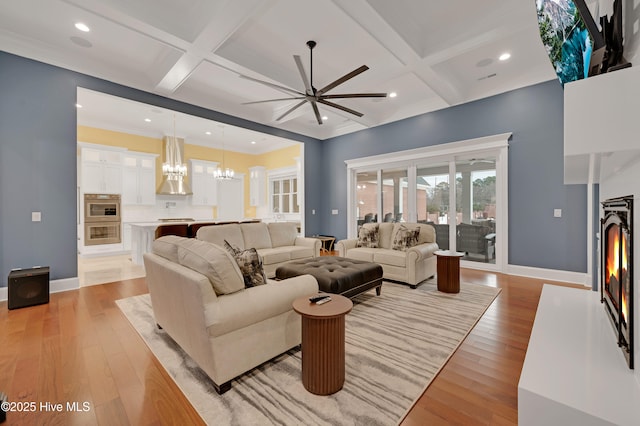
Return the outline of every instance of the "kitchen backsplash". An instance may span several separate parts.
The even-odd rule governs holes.
[[[190,196],[168,196],[156,195],[156,206],[138,206],[122,205],[122,220],[124,223],[137,222],[151,222],[166,218],[192,218],[198,220],[212,220],[214,208],[206,206],[192,206],[190,202]]]

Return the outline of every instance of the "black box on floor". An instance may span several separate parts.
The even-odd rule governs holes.
[[[4,408],[0,408],[0,423],[4,423],[6,420],[6,412],[4,409]],[[4,403],[8,402],[7,401],[7,397],[6,394],[2,393],[0,393],[0,405],[3,407],[4,407]]]
[[[12,270],[9,275],[8,280],[8,310],[47,303],[49,302],[49,267],[32,267],[34,268]]]

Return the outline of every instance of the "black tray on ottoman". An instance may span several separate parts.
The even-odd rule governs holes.
[[[276,279],[284,279],[307,274],[314,276],[318,282],[320,292],[339,294],[350,298],[376,287],[377,296],[381,293],[383,271],[381,265],[375,263],[333,256],[322,256],[311,259],[292,261],[277,268],[276,273]]]

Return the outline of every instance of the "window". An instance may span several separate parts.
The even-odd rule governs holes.
[[[358,225],[371,222],[377,222],[378,215],[377,188],[377,172],[359,172],[356,177],[357,182],[356,189],[357,204],[356,209],[357,219]]]
[[[407,201],[408,200],[407,193],[408,189],[407,172],[407,168],[401,168],[397,169],[386,169],[382,170],[382,206],[383,216],[381,221],[386,222],[398,222],[405,221],[404,212],[408,210]]]
[[[346,161],[348,170],[348,217],[347,232],[349,237],[356,237],[359,226],[367,222],[417,222],[431,224],[436,232],[436,241],[441,249],[449,249],[464,253],[463,261],[465,266],[491,270],[502,270],[507,264],[508,242],[507,229],[507,151],[510,134],[497,135]]]
[[[297,177],[288,176],[290,177],[280,177],[270,179],[270,186],[271,212],[275,214],[294,213],[299,213],[298,192],[298,181]]]

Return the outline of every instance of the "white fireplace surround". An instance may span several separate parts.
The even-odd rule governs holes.
[[[588,203],[586,207],[588,215],[587,233],[589,245],[587,249],[588,273],[595,269],[591,263],[593,253],[598,253],[599,260],[600,236],[593,231],[603,212],[600,202],[613,198],[630,195],[634,196],[636,207],[640,201],[640,131],[638,125],[638,111],[640,111],[640,66],[617,71],[566,84],[564,91],[564,128],[565,184],[578,183],[587,184]],[[634,285],[634,295],[640,294],[640,265],[639,246],[640,236],[636,230],[640,222],[638,208],[634,208],[634,253],[633,267],[635,272]],[[637,367],[634,371],[637,380],[640,384],[640,354],[636,351],[634,363]],[[635,327],[634,340],[640,343],[640,327]],[[635,309],[634,323],[639,325],[640,309]],[[592,195],[596,183],[599,190],[599,199],[594,199]],[[600,271],[592,277],[600,285]],[[600,211],[599,216],[594,217],[593,211]]]
[[[578,425],[585,426],[608,425],[637,425],[640,418],[640,383],[635,380],[617,344],[615,333],[600,301],[599,293],[587,290],[557,286],[546,284],[543,289],[518,387],[518,424],[522,426],[545,425]]]
[[[519,424],[579,424],[583,425],[618,424],[637,424],[640,417],[640,353],[637,349],[640,342],[640,311],[637,304],[634,312],[635,370],[629,369],[616,343],[614,331],[599,300],[599,292],[544,286],[520,380],[518,396]],[[564,88],[564,130],[565,184],[587,184],[587,244],[588,274],[600,289],[601,272],[592,260],[600,258],[600,235],[594,232],[603,212],[600,202],[612,198],[632,195],[636,203],[633,220],[634,226],[634,296],[637,303],[640,292],[640,236],[636,230],[640,222],[638,203],[640,199],[640,132],[637,122],[640,109],[640,67],[633,67],[566,84]],[[598,197],[593,196],[597,185]],[[613,399],[607,392],[613,392]]]

